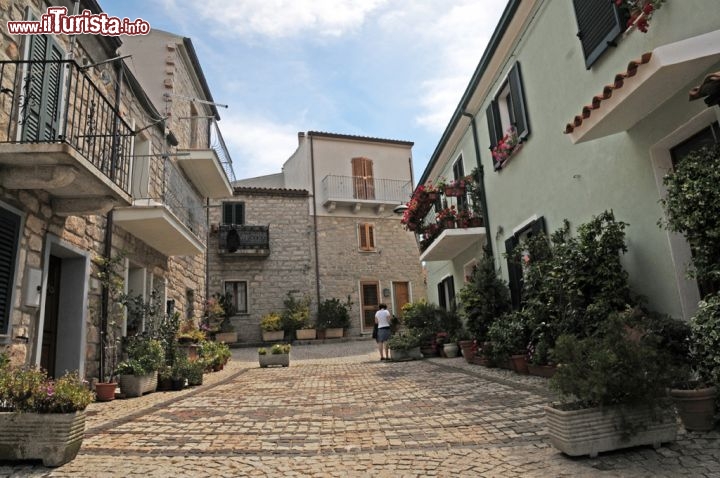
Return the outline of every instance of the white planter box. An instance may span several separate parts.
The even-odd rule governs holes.
[[[264,355],[258,354],[260,367],[264,368],[270,366],[279,365],[277,366],[288,367],[289,365],[289,354],[271,354],[269,353]]]
[[[57,467],[74,459],[81,446],[85,428],[85,411],[72,413],[52,414],[0,412],[0,460],[42,460],[44,465],[50,467]]]
[[[157,388],[157,373],[155,371],[145,375],[119,375],[119,383],[122,393],[127,397],[137,397],[141,396],[145,393],[154,392]]]
[[[420,346],[405,350],[389,349],[390,355],[390,359],[394,361],[402,361],[417,360],[423,357],[420,351]]]
[[[284,336],[284,331],[280,330],[282,331],[262,331],[262,337],[263,341],[267,342],[274,341],[279,341],[283,340]]]
[[[312,340],[316,339],[317,335],[317,333],[316,329],[299,329],[297,330],[296,331],[296,336],[298,340]]]
[[[219,332],[215,334],[215,341],[218,342],[229,343],[233,343],[237,342],[237,332]]]
[[[588,455],[594,457],[601,452],[642,445],[652,445],[657,449],[664,443],[675,441],[677,433],[677,424],[673,410],[658,411],[656,417],[649,409],[624,409],[623,414],[616,408],[610,407],[603,409],[597,408],[566,411],[547,406],[545,410],[549,438],[552,445],[567,455],[574,456]],[[629,429],[635,432],[629,435],[622,432]]]

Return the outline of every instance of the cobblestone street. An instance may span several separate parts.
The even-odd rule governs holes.
[[[378,361],[371,341],[293,347],[291,367],[259,369],[254,349],[234,349],[233,360],[224,371],[207,375],[203,386],[179,392],[158,392],[139,398],[91,405],[82,449],[74,462],[51,470],[34,463],[14,464],[0,463],[0,476],[307,476],[539,476],[600,476],[604,477],[661,476],[720,476],[720,433],[688,434],[681,430],[677,442],[654,451],[650,446],[600,455],[596,458],[566,458],[547,443],[544,430],[543,407],[551,398],[544,378],[518,376],[511,372],[466,364],[462,358],[393,363]]]

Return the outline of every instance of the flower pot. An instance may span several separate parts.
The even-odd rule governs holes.
[[[296,336],[297,340],[312,340],[316,339],[317,333],[316,329],[312,328],[314,329],[298,329],[296,332]]]
[[[179,391],[184,389],[185,385],[185,379],[183,378],[179,378],[177,379],[171,379],[171,390],[175,391]]]
[[[276,341],[280,341],[284,339],[284,331],[280,330],[281,331],[262,331],[262,337],[263,341],[267,342]]]
[[[328,328],[326,329],[325,330],[325,337],[326,339],[335,338],[342,338],[343,336],[344,329],[342,328]]]
[[[42,460],[44,466],[56,467],[72,461],[76,456],[82,444],[85,427],[85,411],[53,414],[0,412],[0,461],[9,460]]]
[[[114,400],[117,386],[116,382],[107,383],[103,382],[99,382],[95,384],[96,400],[102,402]]]
[[[420,350],[423,356],[426,357],[433,357],[437,356],[437,352],[435,346],[431,345],[427,344],[429,345],[422,345],[420,346]]]
[[[172,380],[169,378],[158,378],[158,382],[157,389],[159,391],[167,391],[172,389]]]
[[[237,342],[237,332],[219,332],[215,334],[215,341],[218,342],[229,343],[233,343]]]
[[[179,344],[179,348],[181,352],[183,352],[186,357],[191,361],[197,360],[198,356],[198,345],[195,343],[187,343],[185,344]]]
[[[648,408],[625,408],[611,407],[574,410],[562,410],[548,405],[545,409],[548,436],[552,445],[562,452],[570,456],[588,455],[595,458],[599,452],[650,444],[657,448],[663,443],[676,441],[677,427],[674,414],[666,410],[657,412],[657,416]]]
[[[445,355],[445,357],[449,358],[453,358],[457,357],[458,353],[458,347],[456,343],[452,342],[450,343],[445,343],[443,346],[443,351]]]
[[[465,192],[465,188],[464,187],[454,186],[447,186],[444,190],[445,195],[448,196],[457,197],[461,196],[466,193]]]
[[[511,357],[512,369],[517,373],[526,375],[529,373],[526,355],[522,354],[512,355]]]
[[[673,399],[684,426],[687,430],[700,431],[711,431],[714,427],[715,403],[717,392],[716,386],[697,389],[671,389],[670,394]]]
[[[290,359],[289,358],[289,354],[268,354],[262,355],[258,354],[259,362],[260,367],[265,368],[269,366],[277,366],[288,367]]]
[[[529,363],[527,364],[528,370],[530,375],[543,377],[546,378],[551,378],[555,374],[556,370],[556,365],[538,365]]]

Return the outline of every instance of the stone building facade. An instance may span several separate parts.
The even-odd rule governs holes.
[[[0,75],[0,83],[7,97],[0,107],[0,352],[8,353],[14,362],[41,366],[54,376],[73,369],[89,379],[109,375],[107,369],[101,374],[102,333],[108,313],[101,299],[103,290],[96,258],[122,255],[121,268],[125,292],[154,300],[161,311],[169,304],[186,316],[199,321],[205,298],[205,248],[207,219],[203,202],[209,191],[191,170],[175,165],[180,127],[176,134],[163,126],[161,110],[152,102],[135,73],[122,60],[113,60],[122,44],[121,38],[84,35],[78,37],[9,35],[4,28],[0,38],[0,59],[7,61]],[[49,6],[65,6],[72,12],[72,2],[45,2],[30,0],[0,6],[0,22],[40,18]],[[172,203],[169,195],[179,183],[186,187],[178,202]],[[96,1],[79,2],[94,15],[102,13]],[[218,163],[225,185],[217,195],[228,195],[230,181]],[[202,75],[195,60],[187,77]],[[187,81],[186,92],[200,83],[196,78]],[[167,169],[173,167],[175,183],[168,183]],[[211,148],[206,142],[195,147],[201,151]],[[196,96],[209,99],[202,90]],[[123,333],[128,333],[127,323],[122,324]]]
[[[214,202],[210,210],[211,231],[208,243],[208,286],[210,295],[223,292],[234,283],[236,295],[238,285],[245,290],[245,306],[231,320],[241,342],[254,343],[262,340],[259,325],[262,316],[270,312],[280,312],[283,308],[283,302],[288,292],[300,296],[312,294],[315,281],[314,256],[312,237],[312,221],[307,213],[309,197],[307,190],[237,187],[232,198]],[[269,242],[266,250],[243,250],[229,253],[220,236],[226,233],[220,230],[223,226],[223,208],[239,205],[244,211],[244,224],[253,227],[267,228]]]
[[[233,319],[239,326],[241,340],[252,341],[260,337],[259,320],[266,312],[282,312],[283,300],[288,292],[311,298],[311,312],[314,319],[319,304],[328,299],[351,300],[351,326],[344,332],[350,336],[370,335],[378,303],[385,302],[394,314],[400,315],[402,304],[426,297],[422,268],[418,260],[418,248],[413,234],[404,230],[393,208],[406,202],[412,189],[411,160],[411,142],[317,132],[299,133],[299,147],[284,165],[282,173],[236,181],[235,197],[221,202],[241,201],[245,206],[247,224],[269,224],[270,248],[267,257],[250,257],[248,252],[215,254],[212,235],[209,248],[209,276],[210,292],[222,290],[222,283],[247,275],[249,314]],[[223,217],[219,208],[212,213],[220,227],[231,220]]]

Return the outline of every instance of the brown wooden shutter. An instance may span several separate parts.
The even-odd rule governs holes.
[[[357,199],[375,199],[374,189],[373,168],[372,160],[361,157],[352,158],[352,168],[354,191],[354,197]]]
[[[374,234],[374,225],[367,223],[363,223],[358,225],[358,232],[360,244],[360,249],[364,251],[370,251],[375,249]]]
[[[368,239],[368,245],[371,250],[375,249],[374,234],[374,226],[371,224],[366,224],[366,227]]]

